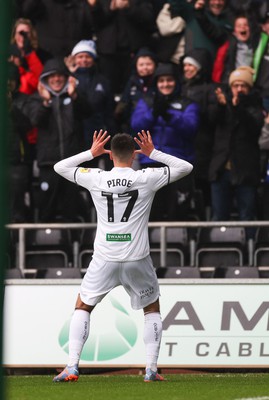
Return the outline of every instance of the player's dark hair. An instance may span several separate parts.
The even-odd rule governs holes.
[[[111,150],[114,155],[120,159],[125,160],[129,158],[133,155],[133,153],[135,150],[135,144],[134,140],[132,136],[126,133],[118,133],[112,138],[111,143]]]

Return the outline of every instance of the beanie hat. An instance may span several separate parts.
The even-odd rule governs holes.
[[[155,79],[159,77],[160,76],[166,75],[170,75],[176,78],[177,78],[177,76],[175,68],[173,64],[165,63],[159,63],[154,74],[154,77]]]
[[[157,65],[157,57],[155,53],[150,49],[147,47],[141,47],[138,51],[135,56],[135,62],[137,62],[138,58],[141,57],[150,57]]]
[[[82,40],[76,44],[72,51],[71,55],[75,55],[82,52],[86,52],[88,53],[95,59],[97,58],[96,45],[94,41],[92,40]]]
[[[252,87],[253,85],[253,77],[255,72],[254,69],[248,66],[242,66],[240,67],[239,67],[230,74],[229,81],[229,83],[230,87],[233,83],[234,82],[238,80],[245,82],[248,86]]]
[[[196,66],[198,69],[203,71],[204,72],[209,72],[209,75],[212,68],[212,57],[210,53],[207,49],[201,48],[194,48],[186,53],[183,57],[180,57],[179,62],[180,66],[182,67],[185,63],[189,63]]]
[[[194,66],[199,70],[203,67],[201,65],[197,60],[193,59],[195,58],[189,57],[188,56],[184,58],[183,63],[184,64],[190,64]]]

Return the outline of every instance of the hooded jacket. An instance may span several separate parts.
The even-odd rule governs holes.
[[[185,160],[193,164],[195,158],[194,145],[194,140],[199,124],[199,107],[196,103],[192,103],[186,99],[181,99],[178,95],[168,99],[163,99],[167,104],[166,117],[163,113],[160,106],[160,115],[155,115],[154,106],[151,99],[141,98],[138,102],[131,118],[131,125],[133,130],[137,132],[142,130],[150,130],[154,143],[156,149]],[[152,164],[153,161],[141,153],[139,160],[141,164]]]
[[[87,101],[79,93],[74,101],[67,92],[68,84],[68,78],[71,74],[62,61],[57,59],[49,59],[46,63],[40,77],[40,81],[51,94],[51,100],[48,107],[44,106],[42,97],[37,93],[32,95],[29,106],[29,116],[32,124],[38,128],[37,149],[37,160],[39,166],[52,165],[61,159],[72,155],[79,151],[83,150],[83,134],[82,119],[90,115],[91,110]],[[60,92],[54,92],[48,84],[47,78],[54,73],[62,74],[66,76],[66,83]]]

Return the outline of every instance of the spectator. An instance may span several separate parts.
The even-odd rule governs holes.
[[[185,0],[169,0],[171,7],[172,14],[175,16],[180,16],[186,21],[185,36],[185,48],[187,53],[194,48],[204,48],[208,50],[213,58],[215,58],[218,47],[223,44],[227,38],[227,34],[232,31],[232,24],[233,16],[226,4],[226,0],[208,0],[207,5],[205,0],[196,0],[188,2]]]
[[[78,215],[81,215],[80,210],[81,205],[78,194],[78,189],[64,180],[60,179],[54,174],[53,165],[63,157],[71,155],[75,151],[83,149],[83,132],[82,121],[88,114],[90,109],[88,103],[78,92],[76,86],[76,79],[72,76],[62,60],[54,59],[50,59],[46,63],[42,72],[38,88],[38,92],[32,95],[29,107],[29,114],[32,124],[38,127],[37,154],[37,160],[39,169],[40,191],[39,218],[40,222],[52,222],[60,215],[66,222],[71,221],[76,221]]]
[[[255,74],[254,78],[256,87],[260,90],[261,95],[263,99],[263,105],[266,111],[269,112],[269,72],[268,74],[269,68],[269,8],[263,20],[261,25],[262,31],[260,35],[260,40],[255,52],[254,57],[253,66],[255,70]]]
[[[14,24],[11,37],[10,60],[12,62],[19,68],[20,78],[20,85],[19,89],[21,93],[30,94],[34,93],[37,88],[39,77],[43,68],[43,64],[41,54],[45,54],[39,50],[38,44],[37,33],[30,20],[22,18],[19,18]]]
[[[22,0],[20,6],[20,11],[22,16],[31,20],[36,28],[41,48],[45,50],[54,57],[64,57],[70,54],[72,49],[76,43],[84,38],[92,38],[93,32],[93,27],[91,15],[90,4],[93,0],[38,0]]]
[[[114,118],[114,107],[115,109],[114,97],[111,91],[109,82],[103,75],[99,73],[96,62],[97,59],[96,46],[93,40],[82,40],[75,45],[70,56],[66,58],[66,65],[78,80],[78,84],[77,89],[87,100],[91,110],[91,115],[83,120],[85,145],[85,150],[89,148],[89,143],[92,143],[92,136],[94,131],[102,129],[108,130],[111,134],[116,133],[116,126]],[[102,161],[107,160],[107,157],[101,157]]]
[[[159,36],[157,43],[156,50],[157,57],[159,62],[172,62],[178,64],[180,59],[185,53],[185,29],[186,23],[184,19],[180,16],[174,16],[171,10],[171,6],[168,0],[163,6],[158,15],[156,20]]]
[[[245,221],[255,220],[256,214],[257,188],[260,182],[260,154],[258,140],[263,124],[263,115],[261,101],[259,94],[253,88],[253,78],[254,70],[248,66],[244,67],[242,66],[232,72],[229,78],[229,83],[230,89],[226,95],[220,87],[216,89],[218,104],[214,112],[217,119],[217,123],[214,138],[214,143],[209,171],[209,176],[211,185],[213,220],[220,221],[230,220],[234,196],[235,196],[239,219]],[[251,231],[246,233],[250,235]]]
[[[194,170],[195,188],[202,193],[198,216],[200,213],[200,218],[206,218],[204,205],[208,210],[211,204],[210,185],[208,179],[208,172],[212,149],[213,141],[213,136],[215,121],[210,110],[215,104],[215,86],[210,79],[212,68],[212,62],[210,53],[206,50],[197,48],[187,53],[180,61],[180,70],[182,74],[181,87],[181,94],[183,98],[188,98],[190,101],[198,103],[200,112],[200,121],[199,126],[195,140],[195,153]]]
[[[134,71],[131,75],[124,89],[122,96],[115,109],[115,116],[118,123],[120,131],[130,132],[130,118],[138,100],[146,94],[150,96],[153,92],[154,88],[153,81],[154,74],[157,64],[156,56],[149,48],[143,47],[137,53],[134,59]]]
[[[97,49],[99,60],[100,71],[108,78],[111,84],[113,93],[118,95],[122,93],[130,75],[132,62],[134,56],[141,47],[146,46],[150,47],[153,40],[152,35],[156,30],[154,9],[151,0],[97,0],[92,7],[92,13],[97,40]]]
[[[159,64],[155,72],[156,86],[156,94],[144,97],[139,100],[133,113],[131,119],[131,125],[133,130],[139,131],[145,129],[151,131],[153,140],[157,149],[185,160],[193,164],[195,160],[194,140],[199,124],[199,108],[197,104],[192,102],[185,98],[181,98],[179,88],[176,70],[172,64]],[[162,189],[154,200],[151,216],[151,220],[171,220],[186,219],[190,206],[191,197],[193,190],[193,179],[192,175],[183,179],[181,183],[170,185]],[[140,155],[139,161],[142,168],[147,167],[158,167],[161,165],[155,162],[144,155]],[[167,199],[169,199],[169,207],[167,207]]]
[[[38,84],[40,75],[43,69],[43,62],[51,56],[39,48],[37,33],[30,20],[23,18],[18,18],[14,24],[11,36],[10,58],[9,60],[18,68],[20,76],[20,81],[19,92],[30,95],[36,91]],[[32,166],[33,168],[33,163],[36,158],[36,152],[37,130],[36,126],[32,126],[27,133],[27,140],[29,144],[29,150],[32,160]]]
[[[12,223],[20,223],[31,222],[33,216],[31,212],[33,208],[33,204],[26,203],[26,195],[31,193],[32,162],[30,146],[27,139],[27,133],[31,126],[29,118],[26,116],[27,110],[28,95],[19,92],[20,80],[20,76],[18,68],[11,62],[9,66],[8,93],[9,97],[9,115],[10,119],[8,139],[9,169],[8,167],[9,179],[9,199],[8,203],[9,215],[9,221]]]
[[[243,15],[235,17],[233,34],[231,34],[228,40],[218,49],[213,68],[212,77],[213,81],[219,83],[227,83],[231,72],[241,66],[252,66],[253,61],[254,51],[257,45],[257,40],[251,32],[250,24],[248,18]]]
[[[269,112],[265,118],[264,123],[259,140],[259,144],[261,152],[262,177],[261,192],[260,201],[261,199],[261,208],[260,206],[261,211],[260,218],[265,220],[269,220],[269,210],[268,206],[269,202]]]

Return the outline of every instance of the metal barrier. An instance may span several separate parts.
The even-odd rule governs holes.
[[[254,227],[269,226],[269,221],[201,221],[178,221],[174,222],[149,222],[148,227],[151,228],[160,228],[160,262],[161,266],[166,266],[166,251],[167,247],[166,238],[166,229],[172,227],[181,227],[189,229],[192,228],[198,229],[204,227],[210,228],[211,227]],[[5,226],[9,230],[14,230],[18,231],[18,267],[23,273],[28,271],[25,264],[25,253],[26,245],[25,234],[26,230],[37,229],[66,229],[73,230],[96,229],[97,223],[25,223],[23,224],[9,224]],[[194,265],[195,261],[195,240],[190,239],[189,243],[190,261],[190,265]],[[254,245],[253,240],[249,240],[248,243],[249,265],[252,265],[253,261],[253,253]],[[74,260],[73,267],[79,267],[76,263],[79,243],[74,243],[73,250],[73,258]]]

